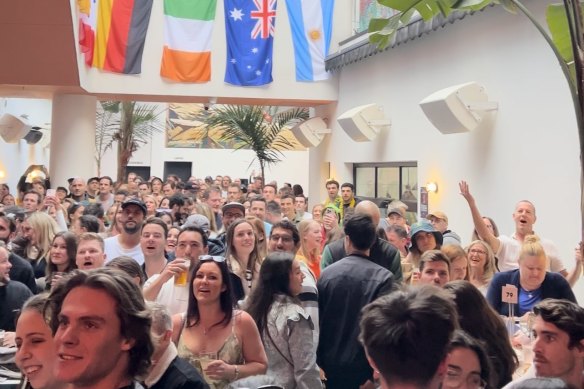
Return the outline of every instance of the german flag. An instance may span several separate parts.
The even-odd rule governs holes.
[[[141,67],[142,55],[152,7],[153,0],[90,0],[96,2],[97,14],[95,25],[95,39],[93,47],[91,66],[111,72],[129,74],[141,74]]]

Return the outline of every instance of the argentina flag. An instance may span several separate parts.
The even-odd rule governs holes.
[[[227,60],[225,76],[225,82],[233,85],[244,86],[261,86],[272,82],[272,67],[273,39],[275,27],[276,8],[277,0],[224,0],[227,49]]]
[[[325,69],[325,60],[329,50],[331,38],[332,26],[332,20],[334,5],[334,0],[286,0],[292,34],[295,55],[296,73],[296,81],[314,81],[325,80],[329,76]]]

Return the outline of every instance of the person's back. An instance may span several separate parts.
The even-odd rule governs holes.
[[[319,297],[320,335],[317,351],[317,363],[324,370],[327,377],[327,388],[357,388],[368,380],[372,380],[372,371],[368,363],[363,349],[357,340],[359,331],[358,327],[359,313],[364,306],[382,295],[390,292],[394,284],[392,272],[372,262],[367,255],[372,243],[375,239],[375,226],[368,215],[356,214],[344,225],[349,256],[324,269],[317,284]]]

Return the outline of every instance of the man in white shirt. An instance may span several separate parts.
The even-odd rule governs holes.
[[[122,229],[119,235],[105,239],[105,252],[108,260],[121,256],[128,256],[134,259],[141,265],[144,263],[144,256],[140,244],[141,232],[142,224],[145,218],[147,210],[145,204],[140,200],[135,198],[131,198],[124,201],[121,206],[122,210],[120,217],[120,222]]]
[[[510,237],[502,235],[497,237],[486,227],[474,198],[471,194],[468,185],[464,180],[459,183],[461,195],[467,200],[472,216],[475,228],[479,236],[490,245],[499,260],[498,266],[500,271],[506,271],[518,268],[518,258],[524,238],[528,235],[534,234],[533,226],[536,220],[536,213],[534,205],[530,201],[524,200],[518,202],[513,213],[513,219],[515,223],[515,233]],[[541,243],[549,260],[549,270],[553,272],[557,272],[563,275],[572,286],[578,279],[582,269],[582,265],[581,261],[576,261],[576,266],[569,274],[558,255],[558,251],[554,243],[540,237]]]
[[[146,300],[155,301],[166,306],[172,315],[179,313],[185,312],[188,304],[189,288],[188,281],[185,285],[174,281],[176,280],[182,272],[188,271],[189,268],[193,268],[200,255],[207,254],[208,250],[206,233],[199,227],[195,226],[189,226],[182,229],[178,236],[175,251],[176,259],[166,265],[160,274],[155,274],[147,280],[143,288],[143,293]]]

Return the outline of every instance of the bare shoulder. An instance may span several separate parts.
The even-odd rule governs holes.
[[[253,331],[257,332],[257,328],[256,324],[254,320],[247,312],[240,310],[235,310],[233,318],[235,324],[235,328],[241,333],[249,333],[249,331]]]

